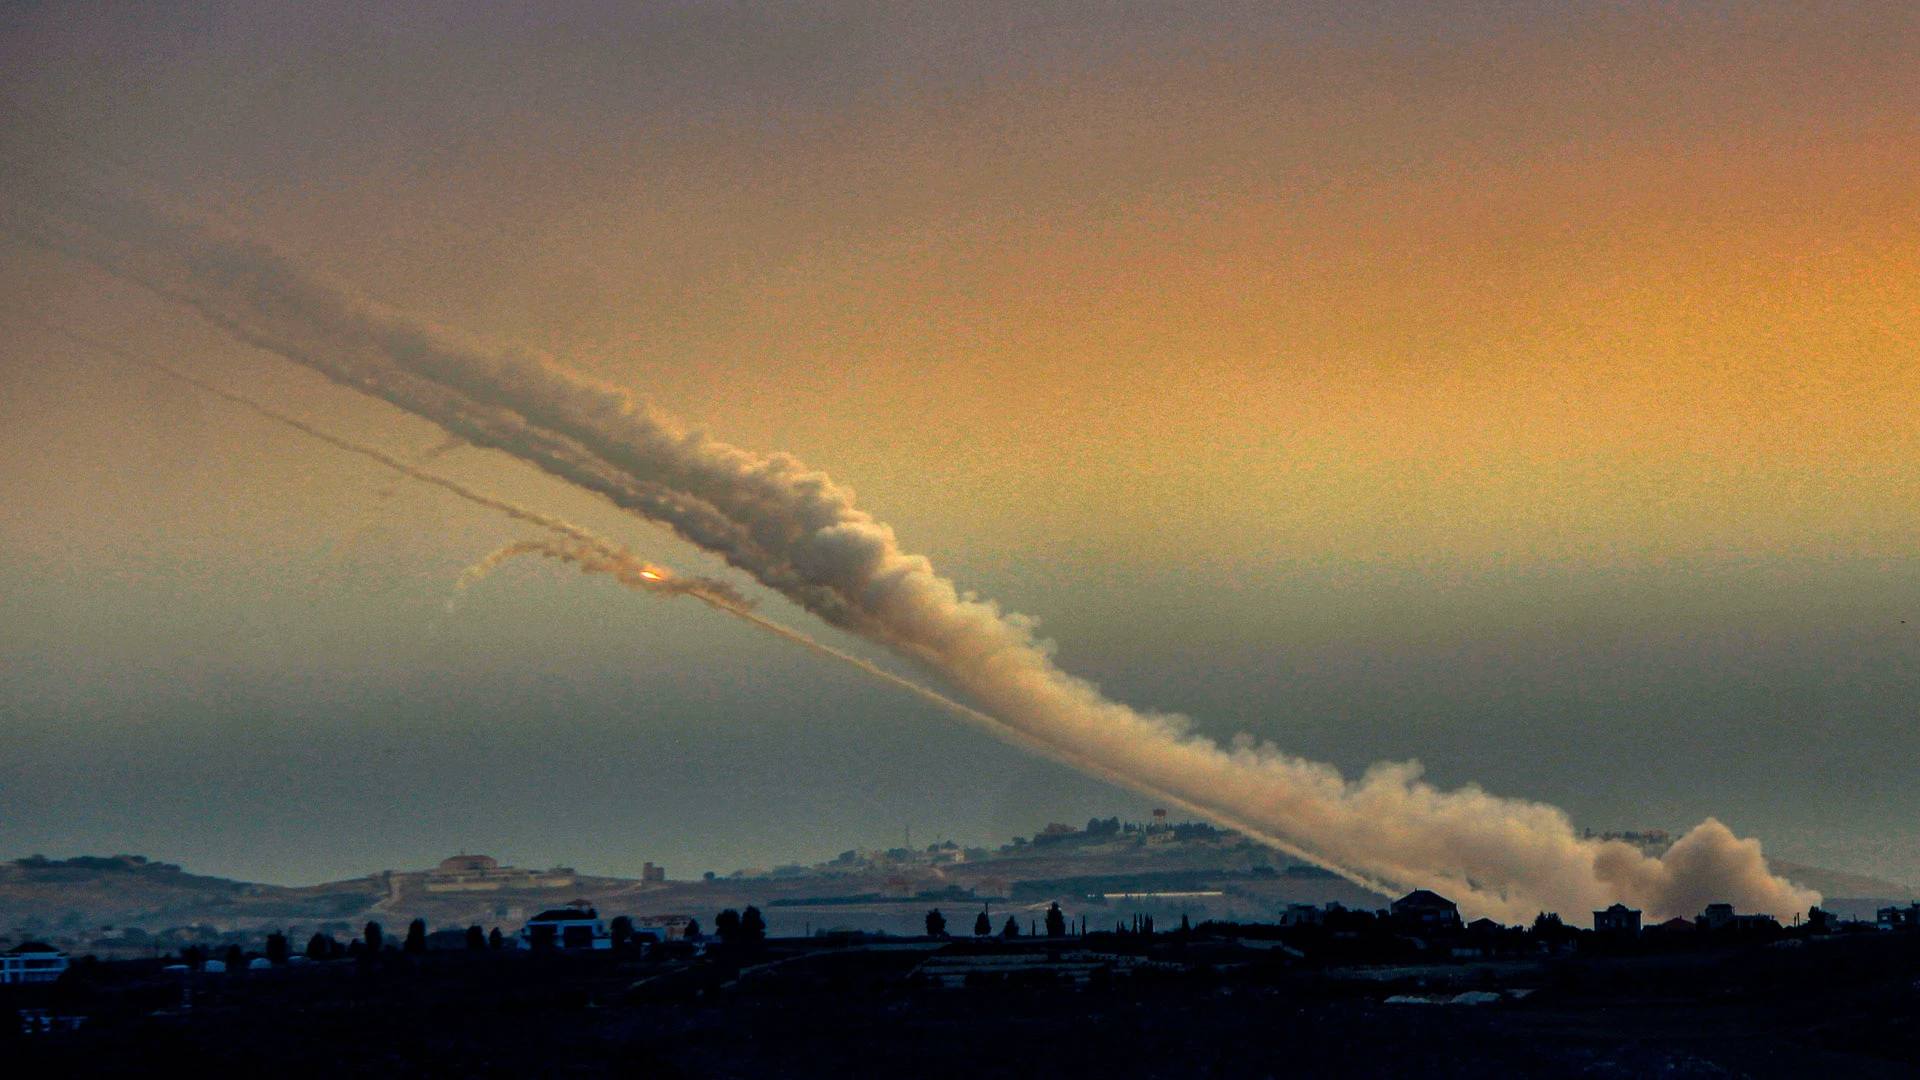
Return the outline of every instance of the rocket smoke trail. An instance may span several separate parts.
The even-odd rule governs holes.
[[[506,544],[467,569],[457,581],[450,609],[461,594],[510,559],[523,555],[539,555],[569,564],[588,574],[607,574],[626,587],[657,596],[688,595],[747,624],[853,668],[873,679],[919,696],[1002,741],[1200,814],[1207,811],[1172,793],[1161,791],[1108,771],[1097,763],[1035,740],[984,713],[925,686],[756,613],[753,602],[719,578],[683,576],[641,558],[623,546],[555,516],[486,493],[404,461],[384,451],[339,436],[252,399],[157,362],[147,360],[67,328],[46,324],[50,329],[119,360],[187,384],[341,450],[367,458],[415,480],[443,489],[462,499],[558,534],[561,540],[527,539]],[[1251,824],[1239,823],[1234,826],[1276,848],[1308,858],[1308,854],[1279,836],[1267,835]],[[1388,886],[1335,865],[1334,870],[1357,885],[1388,893]],[[435,455],[451,447],[443,441]]]
[[[1581,838],[1557,807],[1487,794],[1476,786],[1444,791],[1423,780],[1417,763],[1378,764],[1356,780],[1243,735],[1225,746],[1191,731],[1185,717],[1134,710],[1055,666],[1032,621],[961,593],[922,556],[901,550],[892,529],[855,506],[849,492],[787,455],[759,455],[698,434],[619,389],[574,375],[543,355],[474,342],[357,298],[261,247],[181,220],[146,204],[69,185],[55,192],[16,181],[24,195],[6,217],[12,228],[182,304],[241,340],[438,424],[475,445],[501,450],[670,529],[827,621],[928,667],[974,700],[982,713],[1093,773],[1171,796],[1215,820],[1370,879],[1448,892],[1469,912],[1517,921],[1539,910],[1586,911],[1624,900],[1662,919],[1718,900],[1784,916],[1819,899],[1769,872],[1759,846],[1709,818],[1656,858],[1622,842]]]
[[[729,583],[717,578],[684,576],[644,560],[623,547],[559,517],[495,496],[405,461],[378,448],[346,439],[257,401],[161,363],[134,356],[107,343],[55,325],[54,330],[102,353],[195,387],[205,393],[241,407],[343,451],[367,458],[416,481],[440,488],[468,502],[552,532],[568,541],[565,547],[542,541],[523,541],[507,546],[468,570],[455,585],[463,589],[505,559],[527,551],[558,555],[588,571],[611,573],[624,585],[659,595],[691,595],[714,606],[734,612],[750,612],[755,604]]]
[[[746,609],[734,607],[700,596],[712,606],[759,628],[854,668],[879,681],[910,692],[1003,741],[1122,786],[1131,787],[1154,798],[1217,819],[1263,843],[1302,858],[1316,858],[1296,844],[1225,813],[1208,810],[1175,793],[1164,791],[1110,770],[1095,760],[1076,755],[1071,750],[1038,741],[992,716],[941,693]],[[584,573],[608,573],[627,586],[646,589],[646,573],[635,574],[619,560],[598,549],[532,538],[505,545],[465,571],[456,588],[468,588],[509,559],[522,555],[539,555],[574,565]],[[1390,885],[1329,862],[1328,868],[1355,884],[1387,894],[1394,892]]]

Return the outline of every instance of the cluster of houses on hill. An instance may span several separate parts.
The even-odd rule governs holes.
[[[570,867],[556,867],[546,870],[533,870],[501,865],[493,856],[461,854],[443,859],[434,870],[390,875],[419,885],[426,893],[467,893],[515,890],[568,888],[578,883],[578,873]],[[644,885],[665,884],[665,868],[647,861],[643,867],[640,881]]]
[[[1282,927],[1338,927],[1358,915],[1387,932],[1443,939],[1456,937],[1482,939],[1520,931],[1485,918],[1464,924],[1456,903],[1430,890],[1418,889],[1394,901],[1379,913],[1349,912],[1340,905],[1289,905],[1278,923]],[[654,916],[636,921],[622,918],[618,929],[609,929],[587,901],[576,901],[573,906],[548,910],[530,919],[519,935],[523,946],[534,949],[589,950],[610,949],[621,943],[645,944],[680,939],[698,926],[686,916]],[[1738,914],[1730,903],[1710,904],[1694,919],[1680,917],[1643,927],[1642,912],[1619,903],[1593,913],[1593,934],[1602,940],[1677,940],[1690,935],[1749,936],[1781,933],[1785,930],[1771,914]],[[1815,907],[1803,922],[1815,934],[1877,930],[1920,930],[1920,902],[1910,906],[1881,908],[1877,922],[1844,922]],[[1532,928],[1533,935],[1570,939],[1582,932],[1564,926],[1557,915],[1542,914]]]
[[[502,866],[491,856],[461,854],[442,860],[436,869],[422,873],[394,875],[417,880],[425,892],[434,893],[492,892],[506,890],[565,888],[575,884],[578,876],[571,868],[557,867],[544,871]]]
[[[1456,903],[1433,891],[1419,888],[1378,911],[1348,910],[1339,904],[1286,906],[1273,932],[1333,938],[1400,938],[1429,942],[1454,956],[1488,956],[1541,946],[1551,950],[1589,941],[1601,946],[1638,941],[1636,948],[1673,946],[1688,941],[1777,936],[1789,932],[1771,914],[1738,914],[1730,903],[1709,904],[1698,916],[1643,925],[1642,912],[1618,903],[1592,913],[1592,932],[1565,927],[1557,915],[1543,913],[1530,928],[1508,927],[1486,918],[1464,923]],[[589,900],[577,899],[566,905],[548,908],[528,919],[515,936],[482,935],[479,927],[424,933],[416,922],[424,950],[518,947],[541,951],[588,952],[630,949],[701,940],[699,922],[687,915],[620,916],[608,923]],[[489,857],[461,855],[446,860],[430,876],[429,887],[442,891],[483,891],[524,885],[531,872],[500,866]],[[1818,935],[1878,931],[1920,931],[1920,903],[1879,907],[1875,921],[1842,919],[1817,907],[1794,921],[1796,932]],[[69,967],[68,955],[47,944],[26,941],[0,954],[0,985],[56,982]],[[1048,935],[1086,936],[1086,920],[1057,920],[1058,904],[1049,912]],[[278,963],[350,955],[330,938],[316,956],[311,944],[306,957],[289,957],[283,939]],[[928,913],[928,934],[943,939],[945,920],[937,910]],[[1151,920],[1136,919],[1134,928],[1117,927],[1118,935],[1153,933]],[[382,949],[377,925],[368,926],[369,949]],[[205,958],[203,971],[225,971],[231,964]],[[658,882],[665,874],[649,863],[645,880]],[[255,959],[249,968],[270,966],[265,957]],[[565,872],[548,872],[547,887]]]
[[[1592,933],[1605,940],[1676,939],[1698,934],[1749,936],[1784,932],[1781,923],[1770,914],[1740,914],[1731,903],[1710,903],[1694,918],[1676,917],[1655,924],[1643,925],[1643,912],[1619,903],[1593,913]],[[1513,929],[1486,918],[1463,924],[1456,904],[1434,892],[1422,889],[1403,896],[1378,915],[1385,916],[1384,930],[1442,938],[1462,934],[1471,937],[1503,933]],[[1881,907],[1874,921],[1846,920],[1817,907],[1795,922],[1815,933],[1841,933],[1877,930],[1920,930],[1920,902],[1906,906]],[[1334,903],[1322,907],[1296,904],[1287,906],[1279,921],[1282,927],[1322,927],[1355,914]],[[1533,928],[1562,927],[1557,915],[1542,913]]]

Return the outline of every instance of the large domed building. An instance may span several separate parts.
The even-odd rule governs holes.
[[[488,892],[511,888],[559,888],[573,885],[577,877],[569,868],[556,868],[546,871],[534,871],[501,865],[492,856],[461,854],[442,860],[436,869],[424,874],[424,888],[431,893],[463,892]]]

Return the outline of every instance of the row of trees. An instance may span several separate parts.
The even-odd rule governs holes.
[[[715,934],[725,944],[730,945],[763,941],[766,935],[766,926],[763,916],[756,906],[747,906],[743,913],[727,908],[715,917]]]
[[[1058,937],[1067,935],[1067,925],[1064,913],[1057,903],[1052,903],[1045,915],[1046,934],[1050,937]],[[927,911],[925,919],[927,937],[941,938],[947,936],[947,920],[938,908]],[[973,936],[980,938],[990,937],[994,933],[991,920],[986,909],[977,914],[973,929]],[[1017,919],[1009,915],[999,935],[1005,938],[1016,938],[1022,935]]]
[[[389,941],[380,922],[368,921],[359,938],[343,944],[327,933],[314,933],[306,943],[304,956],[314,961],[348,958],[370,962],[383,953],[424,954],[427,950],[428,927],[422,918],[411,921],[404,939],[397,947]],[[768,929],[764,917],[756,906],[747,906],[742,912],[726,908],[714,920],[714,933],[724,945],[738,945],[764,941]],[[498,926],[487,932],[474,924],[466,929],[464,946],[470,953],[504,949],[507,940]],[[267,936],[265,957],[276,966],[284,965],[291,954],[287,936],[276,931]],[[614,918],[609,929],[616,949],[635,941],[634,922],[625,915]],[[1056,902],[1045,912],[1045,933],[1052,938],[1068,933],[1064,914]],[[938,908],[926,912],[925,925],[929,937],[947,937],[947,920]],[[988,913],[983,910],[976,918],[972,933],[977,937],[991,937],[994,932]],[[227,948],[225,960],[229,967],[245,965],[248,955],[237,944]],[[1009,916],[999,934],[1007,939],[1023,936],[1017,918]],[[194,946],[183,953],[185,960],[198,966],[208,958],[206,949]],[[699,922],[690,920],[683,932],[684,940],[699,940],[702,934]]]
[[[312,934],[305,947],[304,954],[308,959],[318,961],[342,958],[370,958],[396,949],[387,939],[383,928],[379,922],[368,922],[364,928],[361,937],[343,945],[329,934],[320,933]],[[476,924],[466,929],[464,943],[467,950],[474,952],[503,949],[507,939],[498,926],[488,932]],[[427,928],[424,919],[415,919],[409,925],[407,933],[397,950],[407,954],[424,954],[427,950]],[[274,933],[267,938],[267,957],[276,964],[285,963],[287,942],[283,934]]]

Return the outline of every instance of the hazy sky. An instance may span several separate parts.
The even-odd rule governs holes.
[[[464,330],[548,349],[743,447],[789,451],[831,473],[960,584],[1041,619],[1064,665],[1132,704],[1182,712],[1220,738],[1243,730],[1344,768],[1418,757],[1437,780],[1554,802],[1591,827],[1688,826],[1710,813],[1794,858],[1920,882],[1920,532],[1920,10],[1908,3],[1029,3],[12,5],[0,11],[0,168],[105,179],[242,231],[379,300]],[[136,851],[211,871],[292,883],[424,864],[463,847],[517,863],[633,873],[648,859],[678,876],[948,836],[971,844],[1148,804],[988,741],[919,703],[683,601],[645,599],[551,566],[513,565],[446,610],[459,571],[523,529],[105,356],[59,327],[170,363],[399,453],[435,447],[434,429],[228,339],[183,310],[0,231],[0,856]],[[502,456],[465,448],[432,467],[585,521],[682,570],[724,567]]]

